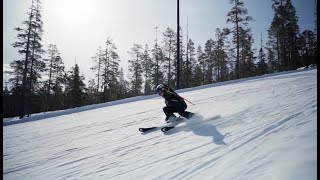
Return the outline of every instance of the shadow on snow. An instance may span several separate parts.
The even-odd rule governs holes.
[[[195,134],[201,136],[211,136],[214,143],[218,145],[226,145],[226,143],[224,141],[226,134],[225,135],[221,134],[217,128],[214,125],[207,123],[213,121],[220,118],[222,116],[218,115],[213,117],[208,118],[204,118],[204,117],[200,115],[196,115],[196,116],[189,120],[186,120],[184,124],[178,125],[173,129],[167,132],[165,132],[166,135],[170,135],[178,132],[185,131],[191,131]]]

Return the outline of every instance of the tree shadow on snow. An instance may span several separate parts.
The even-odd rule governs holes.
[[[168,135],[183,131],[191,131],[196,135],[203,136],[207,136],[212,137],[213,143],[217,144],[218,145],[226,145],[226,142],[225,144],[224,139],[227,134],[224,135],[220,133],[216,126],[212,125],[212,121],[213,122],[221,117],[220,115],[209,118],[204,119],[204,117],[200,115],[196,115],[196,117],[194,117],[191,119],[186,121],[185,124],[181,124],[181,126],[178,125],[177,127],[165,133],[166,134]]]

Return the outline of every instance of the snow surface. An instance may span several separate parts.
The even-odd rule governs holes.
[[[317,175],[317,70],[302,70],[231,81],[182,90],[178,91],[180,95],[197,105],[188,104],[188,111],[197,112],[197,116],[188,121],[181,123],[175,128],[165,134],[158,130],[147,133],[140,133],[137,128],[144,127],[163,125],[165,116],[162,111],[164,100],[156,95],[132,98],[96,105],[89,106],[62,111],[39,114],[21,120],[13,119],[3,119],[3,179],[10,179],[148,179],[212,179],[219,180],[223,179],[282,180],[316,179]]]

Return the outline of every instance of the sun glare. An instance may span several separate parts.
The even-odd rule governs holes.
[[[52,5],[52,9],[54,12],[56,18],[58,18],[63,21],[75,23],[81,23],[79,24],[85,23],[91,20],[96,17],[95,16],[97,11],[97,2],[92,0],[52,0],[50,4]]]

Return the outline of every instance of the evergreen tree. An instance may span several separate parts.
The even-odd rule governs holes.
[[[85,85],[83,81],[85,80],[84,76],[80,75],[79,67],[76,63],[75,66],[71,68],[71,69],[68,73],[66,78],[67,80],[66,85],[66,93],[68,97],[68,104],[70,108],[78,107],[82,106],[84,103],[84,95]]]
[[[166,55],[165,61],[164,68],[167,69],[167,84],[172,87],[175,84],[171,81],[172,79],[172,66],[173,62],[171,62],[175,59],[172,59],[172,57],[174,53],[174,48],[176,40],[176,35],[173,29],[172,29],[168,27],[164,33],[163,32],[164,40],[164,52],[169,55],[167,57]]]
[[[205,56],[205,63],[207,67],[206,68],[205,76],[206,78],[205,80],[205,84],[209,84],[213,83],[213,76],[214,58],[214,50],[215,42],[211,39],[210,39],[206,42],[204,50]]]
[[[64,70],[64,65],[61,58],[59,51],[56,45],[50,44],[49,44],[47,52],[49,57],[48,59],[43,59],[46,63],[46,70],[48,73],[49,80],[48,78],[47,82],[47,86],[46,105],[47,106],[45,109],[46,111],[50,109],[50,105],[54,105],[51,103],[50,96],[51,90],[54,90],[55,95],[56,94],[60,94],[62,91],[62,87],[61,83],[63,78]],[[54,98],[51,99],[55,99],[55,96]]]
[[[151,49],[152,55],[152,64],[151,81],[151,85],[155,88],[158,84],[163,83],[165,82],[164,77],[164,73],[162,67],[165,60],[165,56],[162,49],[160,47],[156,42],[152,50]]]
[[[292,0],[286,0],[285,7],[287,16],[286,16],[288,19],[286,25],[285,23],[286,32],[285,30],[286,40],[286,44],[288,47],[288,54],[286,60],[289,61],[285,63],[288,65],[284,68],[287,70],[292,70],[296,69],[300,67],[299,62],[299,54],[298,52],[299,48],[298,44],[299,40],[298,37],[300,29],[298,25],[298,17],[297,17],[295,8],[292,4]]]
[[[86,93],[87,98],[88,96],[87,103],[90,104],[95,104],[97,101],[97,95],[96,90],[97,90],[96,88],[97,86],[95,82],[95,79],[91,78],[88,82],[88,87]]]
[[[109,84],[110,100],[116,100],[117,98],[117,93],[119,89],[119,84],[120,72],[119,67],[120,59],[118,53],[115,51],[116,49],[115,45],[112,51],[110,51],[110,80]]]
[[[117,94],[118,94],[118,99],[121,99],[129,97],[129,83],[125,80],[124,75],[123,68],[121,68],[120,71],[119,86],[119,90]]]
[[[32,37],[30,40],[32,53],[31,51],[31,56],[30,61],[31,59],[30,70],[30,76],[28,81],[29,85],[28,90],[29,88],[28,95],[29,93],[27,105],[28,103],[29,105],[28,107],[34,107],[35,105],[32,101],[32,97],[35,96],[35,92],[39,89],[39,85],[38,87],[39,81],[37,80],[41,79],[41,73],[45,71],[45,64],[42,59],[42,55],[45,51],[41,48],[43,47],[41,43],[43,31],[42,29],[43,25],[41,13],[42,8],[41,3],[39,0],[35,0],[34,14],[35,14],[34,18],[35,19],[31,21],[32,31]],[[29,108],[29,114],[31,113]]]
[[[270,47],[274,49],[277,53],[277,59],[278,71],[291,70],[297,68],[299,64],[298,63],[299,56],[298,51],[299,50],[298,43],[299,26],[297,25],[298,18],[296,15],[296,11],[292,4],[291,0],[272,0],[273,2],[272,7],[275,13],[274,17],[268,30],[269,37],[269,41],[268,43]]]
[[[104,55],[102,59],[102,72],[101,77],[102,75],[103,91],[103,102],[106,102],[111,100],[115,97],[112,97],[112,91],[114,91],[112,88],[116,87],[117,82],[117,78],[119,74],[119,70],[118,68],[120,60],[118,55],[115,50],[117,49],[113,41],[109,36],[106,42],[106,50],[102,53],[104,53]]]
[[[214,65],[216,72],[216,81],[220,82],[226,80],[227,78],[228,73],[227,64],[227,54],[225,50],[226,47],[225,47],[227,35],[230,33],[230,30],[226,28],[225,28],[221,31],[218,27],[216,30],[216,43],[214,49]]]
[[[248,25],[248,22],[253,20],[252,17],[246,15],[248,14],[247,10],[244,6],[244,3],[240,0],[230,0],[230,3],[234,5],[231,10],[227,15],[229,17],[226,22],[230,22],[234,24],[235,25],[233,29],[232,27],[233,39],[233,41],[236,45],[236,50],[237,48],[236,55],[236,71],[235,69],[237,79],[240,78],[240,46],[241,40],[240,33],[241,29],[239,29]]]
[[[10,106],[11,104],[9,102],[10,97],[10,93],[8,89],[7,83],[6,81],[5,86],[3,90],[3,118],[8,117],[9,117],[10,113],[12,113],[12,109],[11,111],[12,106]]]
[[[299,41],[301,52],[301,58],[302,62],[301,63],[305,66],[307,66],[311,64],[316,64],[317,50],[317,44],[316,35],[310,30],[306,30],[302,32],[299,37]]]
[[[142,63],[142,57],[141,59],[142,54],[141,52],[142,46],[139,44],[133,44],[133,47],[131,48],[131,52],[127,52],[132,56],[130,60],[128,61],[129,63],[129,71],[130,75],[129,79],[131,80],[131,93],[134,97],[135,96],[141,95],[142,85],[143,82],[142,77],[143,70]]]
[[[194,69],[192,86],[194,87],[202,85],[203,81],[199,81],[203,78],[202,66],[200,64],[196,64],[195,68]]]
[[[97,97],[97,102],[99,102],[98,95],[99,95],[99,91],[101,87],[100,88],[101,77],[103,66],[103,55],[102,48],[103,47],[99,46],[98,51],[94,57],[92,57],[94,64],[94,66],[90,69],[94,71],[94,74],[97,79],[97,84],[95,88],[95,93]]]
[[[275,16],[268,31],[268,36],[269,40],[267,44],[268,45],[269,53],[268,58],[270,63],[274,64],[276,71],[280,72],[281,70],[281,65],[280,46],[280,31],[278,27],[280,23],[280,20]],[[272,66],[271,69],[274,69]],[[274,72],[273,70],[272,72]]]
[[[232,41],[228,40],[226,42],[227,51],[226,51],[228,58],[228,79],[232,79],[230,80],[236,79],[236,72],[235,74],[236,66],[236,48],[235,48],[236,46]]]
[[[261,47],[259,51],[258,60],[257,71],[257,75],[262,75],[267,73],[268,71],[268,67],[266,61],[266,55],[263,50],[264,46],[263,48],[262,37],[262,33],[261,36],[261,43],[260,45]]]
[[[182,84],[186,85],[184,86],[185,88],[192,87],[194,83],[193,75],[194,71],[196,65],[195,52],[194,42],[190,39],[189,38],[187,45],[186,60],[184,64],[183,64],[184,69],[182,72]]]
[[[23,71],[23,61],[19,60],[15,60],[15,61],[9,63],[11,69],[13,70],[9,71],[5,71],[4,73],[8,74],[10,78],[8,79],[8,83],[11,84],[11,89],[12,95],[17,97],[20,98],[21,98],[22,94],[22,89]]]
[[[145,47],[144,54],[143,52],[141,59],[142,57],[142,65],[144,76],[145,83],[144,92],[145,95],[149,95],[154,93],[151,82],[151,78],[152,68],[152,61],[150,57],[149,52],[150,51],[148,46],[146,43]]]
[[[194,78],[199,80],[196,82],[199,82],[200,78],[201,79],[201,83],[197,84],[200,85],[204,85],[205,83],[205,73],[206,69],[205,54],[202,50],[201,46],[199,45],[197,49],[197,55],[198,65],[198,69],[195,74],[198,74],[199,72],[199,75],[195,75],[195,77],[201,77],[199,78]]]
[[[240,46],[241,48],[241,61],[240,65],[241,69],[240,73],[240,77],[247,77],[254,76],[255,70],[255,65],[254,60],[255,62],[255,57],[253,56],[254,52],[253,53],[254,49],[252,49],[253,40],[250,28],[244,29],[241,28],[240,34],[241,40]]]
[[[259,51],[258,59],[259,61],[258,60],[257,71],[257,75],[262,75],[267,73],[268,71],[268,69],[266,61],[266,56],[264,52],[262,46]]]
[[[22,73],[15,77],[19,81],[22,76],[21,82],[15,82],[17,83],[13,84],[15,90],[19,90],[18,94],[20,95],[19,100],[20,98],[19,106],[20,104],[19,113],[20,118],[24,117],[25,113],[30,113],[31,109],[25,109],[25,107],[32,107],[32,105],[26,105],[26,103],[30,103],[31,97],[31,92],[35,92],[32,85],[37,85],[38,79],[42,78],[40,74],[44,68],[44,64],[40,59],[43,52],[41,42],[42,31],[41,10],[41,4],[40,0],[33,0],[30,9],[29,7],[30,12],[27,13],[29,19],[22,22],[22,24],[26,27],[22,28],[18,27],[14,29],[18,32],[17,37],[18,41],[12,44],[14,48],[19,48],[18,53],[24,56],[24,58],[17,60],[10,64],[12,68],[17,70],[17,73]]]
[[[276,55],[275,55],[276,53],[273,48],[267,48],[268,51],[267,56],[267,63],[268,69],[267,71],[271,73],[277,72],[278,71],[278,67],[279,67],[277,62],[276,59]]]
[[[179,53],[180,57],[178,59],[177,57],[177,51],[175,51],[175,59],[177,60],[177,59],[179,60],[180,64],[179,70],[180,72],[180,88],[185,88],[186,86],[185,82],[187,82],[182,78],[186,78],[182,75],[185,74],[186,66],[186,61],[183,60],[186,59],[187,54],[185,49],[186,49],[183,42],[183,37],[182,28],[179,28],[181,32],[179,33],[180,39],[179,37],[180,43],[180,48]],[[174,62],[174,68],[175,66],[174,72],[176,75],[176,77],[174,79],[176,85],[178,83],[178,68],[177,61],[175,61]],[[176,87],[178,86],[174,86]]]

